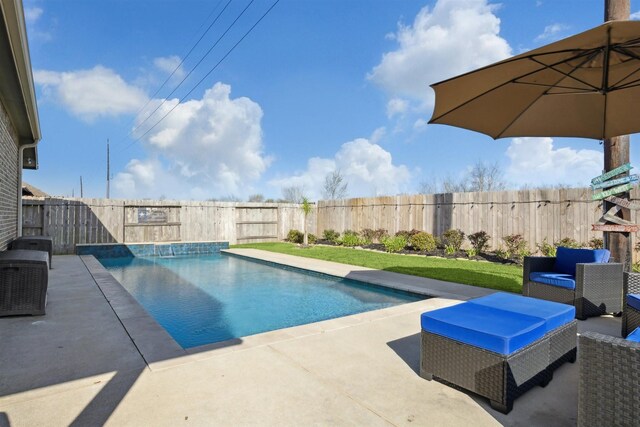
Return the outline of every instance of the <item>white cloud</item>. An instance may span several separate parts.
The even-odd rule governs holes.
[[[273,186],[282,188],[294,185],[304,187],[310,198],[315,199],[322,199],[322,188],[326,174],[339,169],[348,185],[348,197],[384,195],[393,195],[406,190],[410,179],[409,169],[403,165],[394,165],[391,154],[378,145],[364,138],[360,138],[343,144],[333,158],[321,158],[315,157],[309,159],[305,170],[292,176],[276,179],[269,182]]]
[[[174,78],[180,78],[184,77],[185,73],[184,69],[181,64],[181,60],[180,57],[174,55],[172,56],[154,58],[153,62],[154,66],[168,75],[172,73]]]
[[[428,86],[439,81],[511,56],[511,49],[506,40],[499,36],[500,21],[494,13],[496,6],[490,4],[485,0],[438,0],[433,9],[425,7],[418,13],[412,25],[407,26],[400,24],[395,38],[399,44],[398,49],[384,54],[381,61],[366,77],[387,91],[392,98],[413,99],[419,101],[423,109],[431,109],[433,102],[433,95]]]
[[[370,137],[370,142],[373,144],[377,144],[386,136],[387,132],[387,131],[386,127],[380,127],[376,129],[373,132]]]
[[[42,86],[45,96],[49,96],[64,106],[73,114],[86,121],[91,121],[99,117],[110,116],[115,116],[128,113],[135,113],[147,100],[146,94],[140,89],[125,82],[122,77],[109,68],[98,65],[91,69],[63,72],[40,70],[34,71],[34,78],[36,83]]]
[[[507,150],[506,154],[510,161],[505,174],[506,180],[515,184],[546,185],[551,185],[560,183],[572,185],[576,184],[585,185],[589,183],[591,178],[601,173],[603,162],[603,153],[599,151],[586,149],[577,150],[570,148],[554,148],[553,138],[544,138],[533,137],[529,138],[513,138]]]
[[[640,11],[636,11],[638,12],[635,12],[630,15],[630,19],[633,20],[640,20]]]
[[[24,9],[25,19],[30,24],[34,23],[41,17],[43,13],[43,9],[38,7],[28,7]]]
[[[562,24],[558,23],[554,23],[545,27],[543,32],[534,39],[537,41],[554,41],[562,38],[563,32],[569,29],[569,26]]]
[[[230,86],[217,82],[213,87],[205,91],[202,99],[189,101],[179,104],[177,99],[170,100],[160,107],[155,117],[161,117],[174,107],[174,111],[144,137],[144,144],[152,152],[152,158],[145,160],[133,159],[123,172],[115,176],[114,185],[120,196],[127,197],[131,194],[141,197],[157,197],[161,195],[172,198],[203,198],[233,194],[246,195],[252,190],[250,186],[260,178],[271,162],[271,158],[263,153],[261,120],[263,113],[259,105],[245,97],[232,99]],[[152,118],[137,131],[141,135],[156,120]],[[151,110],[162,100],[154,100]]]
[[[401,115],[405,113],[408,109],[409,105],[408,101],[400,98],[393,98],[388,101],[387,106],[387,117],[392,118],[397,115]]]

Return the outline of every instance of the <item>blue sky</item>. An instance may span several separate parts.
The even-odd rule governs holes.
[[[126,0],[109,1],[25,0],[25,10],[43,138],[39,146],[40,170],[25,172],[25,180],[53,195],[79,195],[79,179],[83,176],[85,197],[104,197],[106,184],[106,139],[111,141],[111,196],[125,198],[205,199],[232,196],[244,198],[257,192],[278,199],[284,186],[301,186],[312,199],[321,198],[325,176],[338,168],[347,181],[350,198],[416,192],[422,182],[463,177],[476,162],[498,163],[511,187],[561,184],[584,185],[602,170],[602,147],[597,140],[534,138],[493,140],[485,135],[446,126],[426,125],[432,111],[433,95],[430,84],[601,24],[604,0],[435,0],[281,0],[209,76],[205,76],[276,0],[232,0],[188,58],[186,54],[229,0]],[[196,64],[229,26],[229,31],[196,68]],[[176,73],[154,97],[156,91],[174,69]],[[637,165],[639,158],[632,143],[631,161]],[[193,71],[170,96],[172,90],[194,66]],[[172,109],[170,114],[152,129],[148,129]],[[249,5],[233,27],[231,22]]]

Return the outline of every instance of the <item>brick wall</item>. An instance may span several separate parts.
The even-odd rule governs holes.
[[[18,136],[2,103],[0,103],[0,250],[5,250],[9,241],[16,237],[17,229],[17,214],[18,170]]]

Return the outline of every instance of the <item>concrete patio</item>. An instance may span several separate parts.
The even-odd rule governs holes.
[[[506,416],[491,410],[486,400],[418,377],[420,313],[487,292],[476,288],[423,279],[331,263],[270,254],[246,254],[267,260],[354,278],[364,278],[373,283],[391,283],[431,290],[449,298],[436,298],[357,315],[275,331],[184,351],[139,308],[92,259],[73,256],[55,256],[50,276],[48,314],[43,317],[0,318],[0,426],[173,425],[180,423],[195,425],[484,425],[575,426],[577,403],[577,364],[566,364],[556,371],[553,381],[545,388],[535,388],[517,400],[512,412]],[[578,323],[580,330],[594,330],[618,336],[620,319],[604,317]]]

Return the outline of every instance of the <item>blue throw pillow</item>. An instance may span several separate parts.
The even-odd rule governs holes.
[[[574,276],[576,275],[576,264],[581,263],[605,263],[609,261],[610,253],[608,250],[604,249],[590,250],[592,249],[577,249],[562,247],[557,248],[556,260],[554,268],[556,272],[567,274]]]

